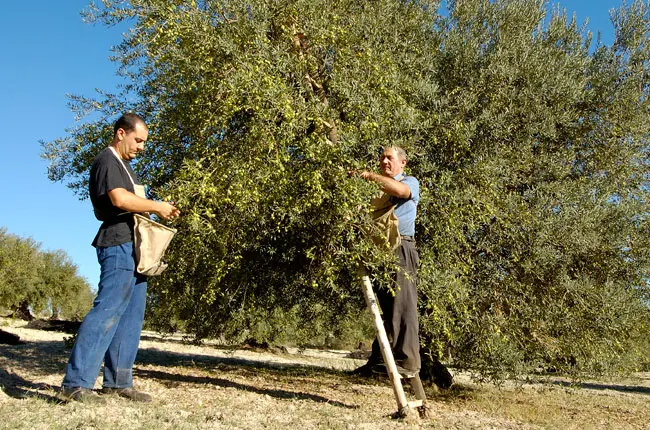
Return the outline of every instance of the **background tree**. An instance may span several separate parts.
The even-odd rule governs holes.
[[[77,273],[77,268],[64,251],[42,251],[39,244],[30,238],[24,238],[8,233],[5,228],[0,228],[0,307],[11,309],[15,317],[30,320],[34,318],[33,314],[45,312],[51,313],[52,318],[63,317],[74,320],[81,320],[92,305],[93,295],[86,280]]]
[[[38,271],[41,264],[40,257],[38,250],[39,246],[32,238],[24,239],[8,233],[5,228],[0,228],[0,303],[3,307],[11,309],[15,317],[29,320],[33,319],[30,309],[30,305],[43,306],[45,299],[38,288],[39,282]]]
[[[94,296],[86,280],[77,274],[78,268],[63,250],[42,252],[42,264],[39,273],[40,281],[39,286],[42,291],[46,292],[49,300],[48,305],[54,319],[64,318],[80,322],[92,306]]]
[[[648,327],[647,158],[648,140],[648,2],[636,1],[612,14],[617,38],[611,47],[597,42],[562,11],[548,12],[549,4],[538,0],[450,1],[447,14],[438,13],[438,2],[371,1],[135,1],[109,1],[89,12],[90,19],[110,24],[127,19],[133,27],[115,53],[126,81],[121,94],[102,94],[99,100],[73,97],[73,108],[80,114],[97,111],[100,118],[69,130],[69,137],[44,144],[44,156],[50,160],[50,178],[66,182],[83,197],[89,166],[95,154],[110,142],[112,121],[121,111],[134,110],[146,116],[152,138],[136,168],[153,187],[152,197],[173,198],[185,214],[175,225],[180,230],[170,254],[171,270],[152,284],[150,320],[167,329],[182,328],[199,337],[222,335],[234,340],[250,336],[266,341],[289,336],[299,341],[331,331],[340,335],[364,308],[355,278],[361,261],[370,268],[379,287],[390,288],[385,268],[392,267],[391,257],[365,241],[366,208],[374,187],[346,176],[350,168],[373,168],[381,146],[398,143],[412,156],[408,170],[422,181],[422,198],[417,233],[421,256],[421,321],[424,351],[432,358],[443,358],[487,376],[502,377],[540,366],[573,371],[631,368],[646,360]]]

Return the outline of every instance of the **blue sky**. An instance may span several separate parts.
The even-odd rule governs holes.
[[[66,94],[95,95],[95,88],[111,91],[122,81],[116,75],[116,66],[109,61],[110,48],[121,41],[121,29],[83,23],[79,12],[88,5],[89,0],[33,0],[18,2],[4,2],[0,16],[0,59],[0,125],[2,132],[0,143],[0,198],[5,207],[0,213],[0,227],[5,226],[10,233],[32,238],[41,244],[44,250],[64,249],[79,268],[79,272],[95,289],[99,276],[99,269],[94,250],[90,244],[99,226],[93,215],[90,201],[81,201],[63,184],[50,182],[47,178],[47,162],[41,159],[39,140],[49,140],[65,136],[65,129],[75,124],[73,115],[67,107]],[[579,23],[589,18],[588,28],[595,33],[601,29],[604,43],[611,44],[613,33],[608,11],[619,6],[621,2],[608,0],[565,0],[557,2],[570,13],[575,12]]]

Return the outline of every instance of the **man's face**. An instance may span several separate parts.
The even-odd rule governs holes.
[[[400,158],[397,152],[394,148],[386,148],[380,158],[380,165],[383,176],[393,177],[402,173],[403,173],[404,167],[406,163],[406,160]]]
[[[125,160],[131,160],[135,158],[138,152],[144,150],[144,144],[148,137],[148,129],[144,123],[137,123],[134,130],[127,132],[123,129],[117,129],[116,136],[118,140],[117,149],[121,158]]]

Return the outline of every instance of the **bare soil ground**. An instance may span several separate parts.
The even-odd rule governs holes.
[[[62,340],[68,335],[23,328],[25,324],[0,318],[0,327],[19,336],[26,342],[16,346],[0,345],[0,428],[5,429],[232,429],[401,429],[412,428],[457,429],[593,429],[650,428],[650,374],[639,374],[623,379],[590,381],[574,384],[560,378],[540,380],[525,384],[506,384],[502,387],[474,383],[466,375],[456,374],[453,388],[443,392],[432,386],[425,387],[432,416],[423,420],[412,414],[405,420],[396,420],[389,417],[397,408],[388,379],[364,379],[344,373],[362,364],[363,360],[348,358],[349,352],[287,349],[275,352],[225,348],[212,344],[198,346],[184,343],[181,338],[164,338],[152,332],[144,332],[134,372],[136,387],[153,395],[155,400],[150,404],[138,404],[110,396],[106,405],[96,406],[59,402],[57,393],[69,353]],[[100,388],[101,380],[99,376],[96,388]]]

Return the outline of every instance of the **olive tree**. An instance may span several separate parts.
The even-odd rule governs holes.
[[[64,251],[42,251],[39,244],[31,238],[24,238],[7,232],[6,228],[0,228],[0,306],[12,310],[15,317],[26,319],[33,319],[32,313],[48,312],[54,318],[63,317],[79,321],[91,307],[93,296],[87,281],[78,274],[78,268]]]
[[[423,352],[432,359],[443,359],[486,376],[504,377],[537,367],[579,371],[601,371],[633,366],[641,361],[648,332],[647,152],[648,148],[648,3],[638,0],[612,13],[617,38],[610,47],[597,40],[564,12],[540,0],[452,0],[442,14],[438,2],[393,1],[218,1],[106,0],[85,15],[104,24],[129,23],[130,29],[114,54],[125,83],[117,93],[72,97],[72,107],[81,116],[94,111],[95,117],[69,130],[67,137],[43,144],[51,179],[64,182],[85,198],[88,168],[94,156],[111,141],[111,123],[121,111],[142,113],[150,127],[150,143],[135,167],[151,187],[150,197],[175,200],[184,214],[174,225],[180,230],[169,254],[170,270],[152,284],[150,321],[165,329],[181,328],[199,337],[224,335],[232,339],[305,339],[328,332],[338,335],[358,319],[364,305],[356,282],[360,268],[370,271],[378,288],[391,288],[392,255],[367,241],[368,201],[376,187],[348,176],[349,170],[374,168],[381,147],[399,144],[411,155],[406,171],[419,179],[422,187],[416,236],[421,255],[420,303]]]

